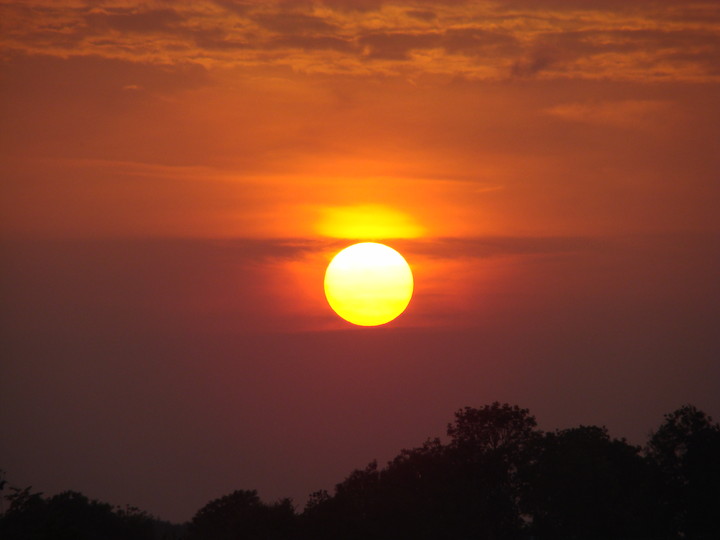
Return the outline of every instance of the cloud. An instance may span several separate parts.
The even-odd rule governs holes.
[[[254,4],[237,0],[214,0],[214,3],[233,13],[240,15],[244,15],[249,12],[252,8]]]
[[[249,49],[254,48],[248,40],[230,37],[223,30],[217,29],[203,29],[190,32],[196,45],[201,49],[207,51],[234,51],[244,49]]]
[[[472,56],[487,54],[491,51],[498,52],[502,55],[519,50],[517,39],[511,35],[475,27],[466,27],[445,30],[441,32],[436,30],[410,33],[400,32],[376,32],[361,36],[359,40],[360,44],[366,48],[368,58],[374,58],[396,60],[404,60],[409,59],[411,51],[425,49],[440,49],[453,54],[465,54]]]
[[[410,1],[386,0],[318,0],[324,5],[331,8],[339,10],[361,12],[378,11],[387,6],[409,6],[414,8],[427,6],[431,8],[438,6],[442,6],[447,3],[440,0],[414,0]],[[452,4],[461,5],[466,4],[469,0],[455,0]],[[416,10],[422,12],[428,12],[424,9]]]
[[[416,10],[410,10],[406,11],[406,14],[411,17],[427,22],[432,21],[437,19],[437,15],[434,11],[426,10],[420,10],[414,9]]]
[[[624,0],[504,0],[497,3],[497,9],[509,11],[523,9],[534,11],[540,10],[551,11],[570,11],[574,10],[599,12],[606,11],[626,11],[633,12],[638,9],[654,9],[681,6],[688,3],[683,0],[637,0],[631,3]]]
[[[336,9],[346,11],[366,12],[379,10],[384,4],[388,3],[388,0],[321,0],[322,4],[333,9]]]
[[[425,49],[438,46],[440,42],[440,36],[436,33],[382,33],[371,33],[360,38],[360,44],[367,49],[367,57],[372,58],[395,60],[403,60],[408,58],[410,53],[416,49]]]
[[[333,50],[343,52],[349,52],[357,49],[357,46],[352,42],[342,38],[330,36],[314,36],[290,35],[275,38],[269,41],[268,46],[275,48],[297,48],[309,51],[326,50]]]
[[[131,8],[118,0],[107,0],[100,9],[54,3],[6,4],[0,8],[4,26],[0,43],[8,51],[61,56],[94,55],[161,64],[197,62],[209,67],[286,68],[301,72],[342,73],[368,76],[396,74],[404,77],[435,74],[476,79],[501,80],[511,78],[569,79],[715,81],[720,74],[720,4],[700,2],[681,3],[668,1],[627,3],[611,0],[600,2],[575,2],[560,0],[484,3],[425,1],[341,0],[254,3],[223,0],[139,5]]]
[[[321,17],[295,12],[276,12],[274,13],[264,13],[252,15],[252,19],[263,27],[269,30],[280,33],[289,34],[300,34],[320,32],[325,33],[337,30],[336,26]]]
[[[667,101],[653,100],[622,100],[610,102],[572,103],[554,106],[543,111],[547,114],[567,121],[618,127],[628,129],[640,129],[652,127],[658,117],[665,116],[671,105]]]
[[[107,12],[92,12],[86,15],[85,19],[90,27],[97,31],[109,29],[125,32],[149,33],[172,30],[176,25],[184,21],[184,17],[172,9],[159,9],[144,11],[133,11],[124,9]]]
[[[517,54],[520,50],[520,45],[517,39],[514,35],[497,31],[474,27],[466,27],[462,28],[453,28],[449,29],[443,34],[442,45],[444,49],[451,53],[463,53],[471,55],[476,55],[487,51],[489,48],[496,49],[495,53],[503,54]]]
[[[404,250],[432,258],[452,259],[463,258],[486,258],[510,255],[525,255],[548,254],[593,251],[603,248],[603,241],[596,238],[576,236],[563,237],[557,236],[538,237],[508,236],[491,236],[483,237],[417,239],[401,240],[396,241],[397,245]]]

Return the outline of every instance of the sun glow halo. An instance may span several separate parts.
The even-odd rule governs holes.
[[[325,274],[324,287],[327,300],[334,311],[341,317],[351,323],[362,326],[377,326],[391,321],[400,315],[406,308],[413,294],[413,277],[410,267],[403,257],[395,250],[382,244],[370,242],[364,242],[345,248],[334,257],[328,266]]]

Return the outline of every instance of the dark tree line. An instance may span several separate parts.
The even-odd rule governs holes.
[[[448,426],[448,444],[432,439],[419,448],[404,451],[382,470],[375,464],[354,472],[335,488],[335,494],[316,493],[299,519],[304,538],[391,539],[471,539],[559,538],[604,539],[720,538],[720,427],[695,408],[688,405],[669,415],[644,450],[609,436],[604,428],[585,426],[542,434],[526,409],[496,403],[478,409],[466,408],[457,412],[453,423]]]
[[[156,520],[146,513],[134,507],[118,508],[109,504],[90,499],[78,492],[68,491],[46,498],[40,493],[32,493],[29,488],[22,489],[10,488],[11,493],[5,497],[10,506],[0,517],[0,540],[126,540],[130,539],[145,540],[178,540],[184,536],[185,527]],[[0,480],[0,487],[4,484]]]
[[[10,505],[0,520],[0,539],[88,538],[185,538],[189,540],[347,540],[584,539],[720,539],[720,426],[705,414],[689,404],[666,416],[643,449],[610,436],[605,428],[587,426],[542,433],[527,409],[496,403],[483,407],[459,409],[447,430],[447,443],[433,438],[417,448],[403,451],[383,468],[373,461],[363,469],[355,470],[330,493],[322,490],[311,495],[304,510],[298,514],[288,498],[272,504],[262,502],[256,491],[240,490],[207,503],[184,528],[158,527],[159,523],[140,511],[121,511],[74,493],[64,493],[48,499],[21,489],[8,496]],[[88,532],[87,523],[94,523],[96,528]]]

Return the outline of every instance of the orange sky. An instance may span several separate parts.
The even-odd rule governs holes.
[[[292,433],[301,458],[285,471],[288,483],[267,480],[277,465],[269,461],[255,473],[245,468],[233,488],[259,488],[274,496],[306,494],[368,460],[423,441],[458,407],[505,399],[548,413],[551,423],[599,421],[635,436],[683,400],[720,412],[715,329],[720,298],[716,277],[720,271],[720,4],[713,0],[521,0],[487,1],[382,0],[48,1],[0,2],[0,239],[9,262],[2,272],[4,344],[11,353],[8,372],[0,397],[24,411],[18,417],[0,413],[0,423],[21,433],[0,466],[29,483],[61,489],[67,478],[50,471],[65,468],[83,479],[78,487],[104,495],[103,469],[88,471],[66,454],[31,456],[29,449],[49,440],[24,428],[29,421],[52,427],[59,419],[34,409],[23,396],[39,393],[69,416],[97,405],[80,381],[103,386],[119,369],[127,395],[162,393],[166,416],[175,408],[198,420],[239,403],[226,382],[243,377],[260,382],[241,405],[251,411],[281,395],[306,403],[295,412],[278,407],[272,421]],[[415,271],[416,294],[406,313],[380,334],[354,333],[326,307],[321,276],[332,254],[354,240],[384,240],[404,254]],[[225,425],[204,435],[227,444],[213,477],[173,506],[159,490],[136,502],[177,520],[229,485],[220,481],[240,436]],[[238,413],[253,457],[286,442],[281,429],[268,436],[251,412]],[[298,354],[298,374],[314,373],[312,397],[292,386],[291,376],[274,390],[270,370]],[[180,420],[171,435],[127,416],[123,429],[152,439],[159,453],[183,440]],[[373,376],[331,362],[343,343],[357,354],[382,360]],[[108,436],[98,454],[111,461],[113,443],[130,456],[119,468],[150,471],[152,459]],[[302,425],[326,439],[339,429],[337,453],[297,442]],[[376,403],[378,417],[353,437],[341,411],[361,422]],[[89,412],[76,421],[78,442],[100,421]],[[148,363],[147,387],[133,383],[137,357]],[[56,355],[61,382],[38,376]],[[186,395],[213,396],[206,405],[180,403]],[[163,375],[176,357],[181,366],[165,388]],[[343,383],[372,389],[373,404]],[[345,392],[357,397],[356,408],[336,405]],[[419,367],[408,383],[405,369],[416,355]],[[196,462],[184,454],[174,460],[179,469]],[[133,492],[117,488],[108,497],[132,498]],[[325,429],[301,423],[315,414]],[[105,357],[96,374],[82,370]],[[453,366],[439,374],[438,357]],[[638,417],[628,418],[625,407],[637,407]]]
[[[4,2],[2,8],[4,177],[8,178],[4,207],[5,233],[47,236],[251,236],[292,237],[318,234],[318,222],[328,206],[385,205],[406,215],[430,236],[593,234],[717,229],[717,154],[718,12],[715,2],[631,2],[546,2],[347,2]]]

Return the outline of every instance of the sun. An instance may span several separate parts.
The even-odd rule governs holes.
[[[340,317],[353,324],[363,326],[377,326],[390,322],[399,316],[407,308],[413,293],[414,281],[410,267],[402,255],[395,250],[383,244],[371,242],[365,242],[352,245],[337,253],[328,266],[325,275],[324,284],[325,294],[330,306]]]

